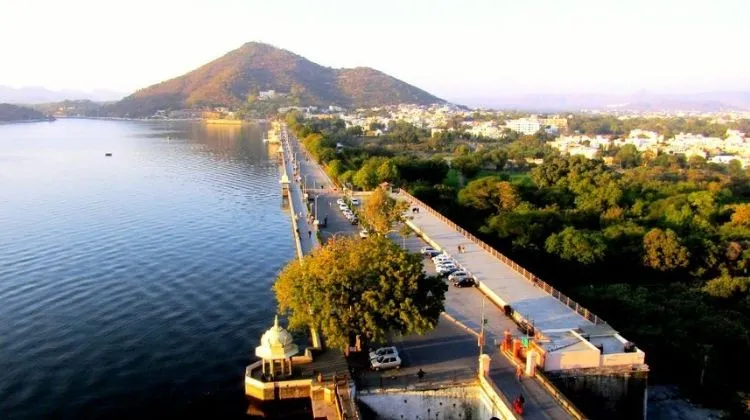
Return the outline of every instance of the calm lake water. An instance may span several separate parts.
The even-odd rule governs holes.
[[[289,217],[281,207],[278,165],[269,155],[258,126],[209,126],[188,122],[148,122],[61,120],[50,123],[0,125],[0,419],[53,418],[117,418],[192,417],[200,413],[213,418],[226,417],[243,418],[248,406],[244,397],[242,376],[263,331],[271,326],[276,305],[270,287],[278,271],[294,254]]]

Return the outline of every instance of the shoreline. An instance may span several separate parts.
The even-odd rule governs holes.
[[[0,121],[0,125],[11,124],[29,123],[46,122],[53,122],[58,118],[50,117],[52,118],[36,119],[16,120],[4,121]]]

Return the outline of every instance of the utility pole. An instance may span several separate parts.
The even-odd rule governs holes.
[[[486,294],[482,301],[481,321],[480,330],[480,334],[478,339],[479,353],[480,357],[483,353],[485,338],[485,327],[486,321],[485,316],[485,312]]]

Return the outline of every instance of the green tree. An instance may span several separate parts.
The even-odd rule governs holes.
[[[665,232],[658,228],[654,228],[643,237],[644,264],[649,267],[662,271],[673,270],[679,268],[687,267],[690,255],[686,247],[682,245],[680,240],[676,233],[668,228]]]
[[[362,207],[362,215],[367,225],[377,234],[383,235],[392,230],[394,224],[402,220],[405,212],[408,207],[408,202],[397,200],[389,196],[387,192],[381,188],[376,188],[373,192],[367,199]]]
[[[385,237],[373,237],[363,240],[348,237],[334,239],[301,260],[292,261],[282,270],[274,285],[274,289],[280,311],[288,315],[290,328],[295,329],[314,328],[321,333],[330,347],[343,349],[350,345],[351,337],[357,335],[372,343],[384,343],[390,333],[397,332],[403,334],[415,333],[422,334],[431,330],[437,325],[440,313],[444,308],[444,298],[447,287],[439,278],[427,277],[423,272],[421,256],[406,252]]]
[[[621,168],[632,168],[638,166],[640,163],[640,154],[634,144],[624,144],[619,150],[614,157],[614,161],[619,164]]]
[[[506,181],[501,181],[497,176],[488,176],[469,182],[466,187],[461,190],[458,195],[458,201],[461,205],[475,208],[479,210],[486,210],[493,209],[499,211],[509,211],[515,209],[520,203],[520,198],[514,186]]]
[[[726,274],[708,281],[702,289],[706,293],[714,297],[723,298],[729,298],[739,294],[745,294],[750,288],[750,278],[746,277],[732,277]]]
[[[387,182],[394,183],[399,180],[399,174],[398,169],[394,163],[386,158],[377,168],[376,173],[378,183]]]
[[[560,232],[549,236],[545,242],[545,248],[549,253],[554,254],[565,260],[577,261],[582,264],[591,264],[595,262],[600,261],[604,258],[606,250],[606,245],[603,237],[601,233],[592,231],[579,230],[572,227],[568,227]]]

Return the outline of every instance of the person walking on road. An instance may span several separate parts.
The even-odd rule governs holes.
[[[519,364],[516,369],[516,379],[520,382],[523,378],[523,368],[521,364]]]
[[[308,231],[308,238],[311,239],[312,232],[309,230]]]

